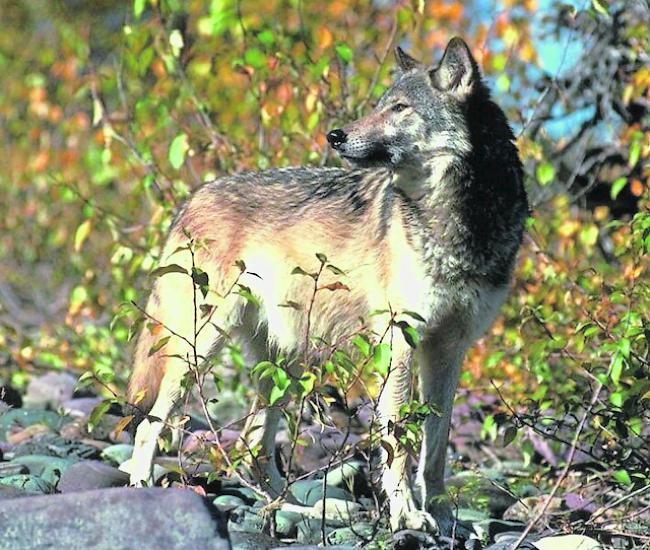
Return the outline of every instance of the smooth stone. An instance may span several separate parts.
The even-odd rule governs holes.
[[[266,534],[262,533],[250,533],[237,531],[229,533],[231,546],[232,550],[266,550],[270,548],[276,548],[280,542]],[[280,546],[280,548],[285,548],[285,546]]]
[[[76,463],[68,467],[61,477],[57,489],[63,493],[86,491],[96,489],[123,486],[128,484],[129,476],[125,473],[100,461],[90,460]]]
[[[323,500],[323,485],[322,480],[302,480],[296,482],[291,485],[290,491],[299,503],[308,506],[312,506],[317,502]],[[327,485],[326,498],[333,498],[343,500],[354,501],[353,496],[347,491],[341,488]]]
[[[100,397],[80,397],[69,399],[61,403],[60,408],[68,415],[76,417],[88,417],[97,405],[104,400]]]
[[[303,544],[312,544],[321,542],[322,534],[322,523],[320,519],[304,518],[297,525],[297,542]],[[325,528],[326,538],[330,539],[329,536],[334,530],[334,528],[326,524]]]
[[[118,466],[127,460],[132,456],[134,447],[130,444],[119,443],[121,444],[117,444],[111,445],[103,449],[100,456],[103,460],[112,464]]]
[[[85,444],[82,442],[69,440],[55,434],[44,434],[44,435],[22,444],[14,448],[14,456],[37,455],[43,455],[60,457],[93,458],[99,455],[99,450],[95,447]]]
[[[573,534],[573,535],[556,536],[550,537],[545,537],[537,541],[532,543],[532,545],[540,550],[601,550],[602,548],[601,544],[592,538],[582,535]]]
[[[39,476],[52,485],[56,486],[64,472],[73,464],[79,461],[75,458],[64,458],[41,455],[22,455],[14,458],[11,463],[22,466],[27,468],[30,474]]]
[[[199,548],[209,550],[228,550],[230,546],[222,526],[208,503],[193,491],[157,488],[139,489],[121,488],[117,489],[103,489],[73,494],[41,496],[0,502],[0,538],[2,546],[14,550],[30,550],[34,548],[92,548],[96,550],[167,548],[186,550]]]
[[[288,538],[295,536],[297,531],[297,525],[304,518],[300,513],[278,510],[275,515],[276,527],[276,531],[278,534]]]
[[[383,531],[375,532],[375,527],[369,523],[363,522],[356,522],[353,528],[347,527],[332,530],[327,537],[328,542],[338,545],[351,545],[355,546],[364,540],[364,538],[375,536],[379,537],[387,532]]]
[[[361,511],[361,507],[358,503],[340,499],[327,497],[326,499],[316,502],[313,507],[314,511],[317,515],[321,515],[324,509],[325,515],[326,522],[341,522],[347,525],[351,520],[351,519]]]
[[[11,463],[12,462],[7,462],[3,463],[0,463],[0,478],[20,474],[26,474],[30,471],[24,465]]]
[[[503,514],[503,519],[523,522],[527,522],[531,518],[535,516],[543,506],[546,506],[546,501],[548,497],[545,494],[540,496],[528,497],[521,499],[508,508]],[[563,508],[563,499],[559,497],[553,497],[547,508],[548,513],[560,512]]]
[[[8,476],[0,479],[0,485],[13,488],[32,493],[51,493],[55,490],[52,485],[38,476],[27,474],[18,474],[16,475]]]
[[[9,434],[16,429],[23,429],[34,425],[41,424],[54,431],[58,431],[67,422],[71,420],[70,417],[51,411],[32,409],[11,409],[0,416],[0,438],[6,440]]]
[[[459,508],[457,512],[457,516],[458,520],[462,521],[471,522],[476,522],[483,521],[489,519],[489,515],[485,512],[478,510],[471,509],[465,508]]]
[[[353,484],[355,477],[363,472],[363,464],[361,461],[351,460],[351,461],[344,463],[328,472],[327,477],[327,484],[336,487],[341,487],[342,485]]]
[[[60,372],[50,372],[38,377],[32,378],[28,384],[23,400],[24,406],[29,407],[38,407],[55,409],[61,405],[61,403],[72,398],[74,393],[77,382],[77,378],[66,372],[62,371]]]
[[[235,508],[246,505],[244,501],[236,496],[228,495],[220,495],[212,501],[213,505],[218,509],[223,512],[227,512]]]
[[[14,487],[6,486],[0,484],[0,500],[41,495],[41,492],[35,492],[18,489]]]
[[[474,522],[473,525],[475,531],[480,538],[484,538],[488,540],[495,540],[498,535],[503,533],[523,531],[525,527],[525,523],[513,521],[494,519],[485,519],[485,520]]]
[[[265,519],[254,512],[251,507],[245,506],[241,506],[230,513],[228,524],[228,532],[263,533],[266,523]]]

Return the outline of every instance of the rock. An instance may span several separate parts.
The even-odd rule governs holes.
[[[253,509],[247,506],[243,506],[233,510],[229,516],[228,527],[228,532],[262,533],[264,531],[266,520],[254,512]]]
[[[231,532],[230,537],[231,548],[234,550],[267,550],[271,548],[284,548],[283,544],[268,535],[261,533]]]
[[[321,517],[324,508],[325,518],[328,523],[341,523],[347,525],[354,521],[354,517],[361,511],[361,507],[358,503],[336,498],[331,498],[327,495],[326,499],[317,501],[313,507],[314,512],[317,516]]]
[[[375,527],[369,523],[359,522],[354,524],[354,528],[348,527],[332,530],[327,536],[328,542],[334,545],[346,545],[355,546],[373,536],[377,539],[387,535],[387,532],[381,530],[375,534]]]
[[[58,490],[65,493],[84,491],[95,489],[123,486],[127,485],[129,476],[125,473],[100,461],[89,460],[76,463],[68,467],[63,474],[58,485]]]
[[[95,447],[86,444],[82,442],[69,440],[55,434],[45,434],[14,448],[14,456],[37,455],[42,455],[62,457],[93,458],[99,455],[99,450]]]
[[[490,481],[490,477],[498,479],[503,476],[497,474],[497,472],[481,472],[486,475],[478,475],[473,472],[468,471],[464,472],[460,472],[448,478],[446,482],[447,486],[456,487],[460,489],[460,506],[464,508],[475,508],[480,505],[482,509],[487,505],[488,514],[493,517],[500,517],[506,509],[516,503],[517,499]],[[496,474],[489,477],[488,473]]]
[[[30,474],[39,476],[52,485],[56,486],[64,472],[73,464],[80,460],[76,458],[63,458],[41,455],[22,455],[14,458],[10,463],[26,468]]]
[[[66,400],[62,402],[60,408],[67,414],[74,417],[88,417],[96,406],[104,400],[100,397],[79,397]]]
[[[526,524],[521,522],[493,519],[486,519],[478,522],[473,522],[473,526],[476,533],[480,538],[487,540],[495,540],[498,534],[523,531]]]
[[[504,512],[503,519],[525,522],[530,518],[535,516],[545,504],[547,499],[547,495],[539,495],[541,496],[528,497],[521,499],[511,506]],[[553,497],[547,509],[547,513],[556,513],[561,511],[563,502],[560,497]]]
[[[322,524],[320,519],[308,518],[303,518],[297,525],[297,541],[302,544],[310,544],[319,543],[322,538]],[[326,536],[329,541],[329,535],[335,530],[330,526],[325,525],[325,530]]]
[[[93,548],[100,550],[138,548],[157,548],[226,550],[230,547],[221,526],[204,500],[192,491],[156,488],[126,489],[103,489],[67,495],[50,495],[0,502],[0,539],[4,547],[14,550],[26,550],[34,548]]]
[[[276,533],[286,538],[290,538],[295,537],[297,530],[297,525],[303,520],[303,516],[299,513],[281,510],[280,510],[275,513],[276,529]]]
[[[108,446],[102,451],[100,456],[104,461],[112,464],[118,466],[128,460],[132,456],[134,447],[130,444],[121,443]]]
[[[39,425],[43,425],[51,430],[56,431],[60,430],[65,423],[71,420],[68,416],[58,414],[52,411],[28,409],[11,409],[0,416],[0,438],[6,441],[8,436],[14,431],[19,431],[30,426]]]
[[[601,544],[592,538],[582,535],[574,535],[555,536],[551,537],[545,537],[531,544],[539,550],[601,550],[602,548]]]
[[[23,400],[25,407],[39,407],[56,409],[65,401],[71,399],[73,396],[77,381],[76,377],[66,372],[49,372],[41,376],[32,378],[29,383]]]
[[[246,505],[244,501],[236,496],[230,495],[220,495],[212,501],[213,505],[222,512],[227,512],[235,508]]]
[[[38,476],[26,474],[19,474],[15,475],[0,478],[0,485],[7,487],[10,487],[31,493],[50,493],[54,491],[53,486]]]
[[[342,464],[336,468],[334,468],[328,472],[327,479],[327,484],[336,487],[346,486],[353,484],[355,477],[363,472],[363,465],[362,461],[352,460]]]
[[[29,473],[28,468],[21,464],[16,464],[9,462],[0,463],[0,478],[20,474],[24,474]]]
[[[30,474],[39,476],[53,486],[57,485],[62,475],[68,467],[80,460],[76,458],[64,458],[41,455],[23,455],[14,458],[10,463],[26,468]]]
[[[322,480],[301,480],[292,484],[290,488],[291,493],[299,503],[308,506],[312,506],[318,501],[323,499],[323,487]],[[341,488],[327,485],[326,497],[344,500],[353,501],[353,496],[347,491]]]
[[[459,521],[473,522],[478,522],[489,519],[489,515],[485,512],[477,510],[465,508],[459,508],[457,512],[457,517]]]
[[[22,497],[26,497],[38,495],[43,494],[40,492],[35,492],[27,491],[8,486],[2,485],[0,483],[0,500],[7,499]]]

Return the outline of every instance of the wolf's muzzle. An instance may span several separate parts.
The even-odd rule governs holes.
[[[341,145],[347,141],[347,134],[341,129],[334,129],[328,133],[326,137],[331,146],[335,149],[339,149]]]

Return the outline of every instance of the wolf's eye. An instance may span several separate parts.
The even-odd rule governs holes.
[[[394,112],[399,112],[403,111],[408,108],[408,105],[407,105],[403,103],[397,103],[390,109]]]

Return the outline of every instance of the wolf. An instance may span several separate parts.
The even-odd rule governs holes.
[[[507,294],[529,209],[518,152],[505,114],[492,100],[468,45],[458,37],[451,39],[437,65],[427,67],[397,47],[396,78],[369,115],[326,134],[329,144],[352,167],[328,168],[297,167],[223,177],[200,187],[178,212],[162,252],[161,265],[175,267],[155,281],[146,309],[146,316],[157,323],[159,331],[142,330],[136,345],[127,399],[147,414],[137,428],[133,457],[125,467],[134,486],[149,482],[157,438],[180,397],[192,341],[199,362],[219,350],[229,337],[246,344],[255,362],[281,355],[295,359],[288,364],[293,376],[300,376],[300,359],[311,344],[306,332],[334,343],[357,330],[361,318],[376,335],[386,330],[386,319],[370,313],[389,309],[395,316],[390,328],[391,362],[377,405],[382,438],[395,452],[382,463],[381,482],[389,506],[391,527],[434,530],[449,534],[455,522],[445,493],[444,474],[452,405],[465,352],[490,326]],[[284,480],[274,460],[275,438],[282,402],[268,407],[262,383],[243,436],[258,446],[259,482],[271,495],[286,495]],[[421,402],[437,407],[441,414],[426,416],[414,493],[407,477],[408,456],[393,433],[402,405],[409,401],[415,364],[419,367],[419,394]],[[323,271],[319,285],[336,285],[344,272],[344,291],[314,293],[312,279],[291,274],[297,265],[307,272],[316,272],[321,253],[341,270]],[[409,318],[420,342],[415,346],[397,330],[402,312],[418,312]],[[187,275],[195,264],[206,272],[210,290],[197,296],[195,282]],[[196,319],[211,307],[211,323],[195,337]],[[257,304],[229,290],[234,280],[244,285]],[[192,251],[187,246],[188,238],[206,243]],[[166,345],[158,351],[156,343],[166,335]]]

